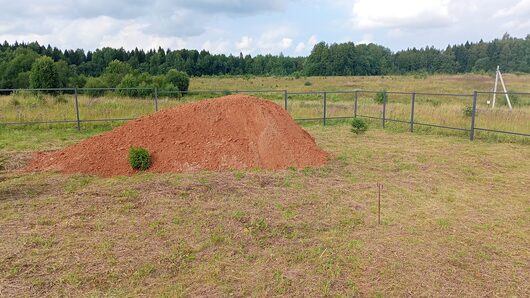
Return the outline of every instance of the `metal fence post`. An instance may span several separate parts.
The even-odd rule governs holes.
[[[288,109],[288,97],[287,90],[284,90],[284,107],[287,112]]]
[[[472,114],[471,124],[470,135],[470,140],[473,141],[474,139],[475,122],[476,112],[477,93],[477,91],[474,91],[473,95]]]
[[[357,116],[358,104],[358,91],[355,91],[354,94],[354,118],[358,117]]]
[[[324,102],[323,120],[323,125],[326,126],[326,116],[327,100],[327,93],[325,92],[323,92]]]
[[[415,97],[416,93],[414,92],[412,93],[411,108],[410,126],[410,132],[413,132],[414,128],[414,120],[415,102]]]
[[[154,89],[155,101],[155,112],[158,112],[158,94],[156,86]]]
[[[78,132],[80,129],[80,115],[79,110],[78,95],[78,91],[77,86],[74,91],[75,93],[75,100],[76,112],[77,122],[77,126]]]
[[[387,95],[386,91],[384,91],[383,94],[383,102],[382,119],[382,128],[385,128],[386,109]]]

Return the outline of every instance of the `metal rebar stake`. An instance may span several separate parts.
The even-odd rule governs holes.
[[[384,92],[383,93],[383,102],[382,119],[382,128],[385,128],[386,109],[387,95],[386,91]]]
[[[75,93],[75,100],[76,112],[77,122],[77,126],[78,132],[80,129],[80,115],[79,110],[78,95],[78,91],[76,87],[74,91]]]
[[[415,103],[415,97],[416,93],[414,92],[412,93],[411,108],[410,126],[410,132],[413,132],[414,128],[414,121]]]
[[[288,110],[288,95],[287,90],[284,90],[284,108],[287,112]]]
[[[470,133],[470,140],[473,141],[474,139],[475,122],[476,112],[477,93],[477,91],[474,91],[473,96],[472,111],[472,115]]]
[[[327,93],[325,92],[323,92],[324,102],[323,120],[323,125],[326,126],[326,115],[327,99]]]
[[[355,91],[354,96],[354,115],[355,119],[357,117],[358,103],[358,91]]]
[[[157,88],[155,87],[154,91],[155,95],[154,93],[155,97],[155,112],[158,112],[158,95]]]

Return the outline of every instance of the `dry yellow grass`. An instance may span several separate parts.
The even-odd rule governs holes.
[[[146,174],[129,177],[106,178],[48,173],[20,173],[13,170],[0,174],[0,296],[313,296],[452,296],[529,296],[530,262],[530,213],[528,191],[530,183],[530,147],[518,144],[472,143],[460,137],[420,135],[371,129],[365,135],[355,136],[344,126],[308,126],[308,130],[322,147],[335,155],[328,165],[317,169],[270,171],[203,172],[186,174]],[[45,138],[18,135],[14,140],[33,151],[72,142],[47,133]],[[382,225],[377,225],[376,182],[384,183],[382,202]],[[21,148],[7,147],[3,151],[10,158],[23,155]]]

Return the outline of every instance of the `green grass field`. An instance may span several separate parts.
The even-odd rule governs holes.
[[[354,135],[344,121],[331,121],[325,128],[319,122],[302,122],[303,126],[333,158],[322,168],[274,171],[260,170],[159,174],[147,173],[126,177],[103,178],[78,174],[30,173],[20,171],[33,152],[59,149],[110,129],[121,122],[83,123],[82,131],[77,131],[74,123],[30,126],[3,126],[0,130],[0,296],[163,297],[214,296],[308,296],[312,297],[477,296],[530,297],[530,198],[530,148],[525,138],[506,138],[480,133],[477,141],[471,143],[465,133],[417,127],[416,133],[407,132],[408,125],[389,123],[387,130],[380,129],[380,121],[370,121],[367,134]],[[260,89],[277,87],[322,90],[342,90],[344,82],[359,82],[360,88],[369,89],[386,80],[396,80],[401,88],[386,88],[390,90],[408,91],[407,83],[419,93],[421,82],[433,89],[442,76],[422,78],[403,77],[402,81],[386,78],[213,78],[193,78],[191,88],[251,89],[248,84],[260,84]],[[155,111],[153,102],[113,97],[95,99],[81,96],[82,119],[110,117],[133,117]],[[25,119],[50,114],[68,119],[76,114],[71,103],[62,103],[51,97],[40,98],[18,95]],[[459,116],[448,116],[452,124],[465,126],[468,122],[456,98],[438,104],[431,98],[420,105],[418,115],[434,121],[452,111]],[[498,119],[515,120],[514,128],[524,129],[530,120],[527,106],[510,113],[503,107],[489,115],[481,108],[476,126],[497,123]],[[319,98],[290,99],[289,109],[295,117],[317,115],[322,111]],[[477,89],[487,76],[446,76],[443,92],[461,92],[468,85]],[[330,95],[329,114],[340,115],[353,112],[351,101]],[[394,97],[387,112],[394,117],[407,117],[406,98]],[[527,91],[529,76],[506,76],[516,91]],[[379,111],[370,97],[360,102],[360,112],[376,115]],[[381,201],[381,225],[377,223],[377,182],[384,185]],[[161,98],[160,107],[164,108],[199,99],[189,97],[182,101]],[[0,112],[5,117],[10,99],[1,98]],[[271,94],[265,96],[281,104],[283,96]],[[312,80],[312,86],[303,85],[306,80]]]

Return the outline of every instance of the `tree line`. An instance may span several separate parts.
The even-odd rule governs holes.
[[[31,86],[42,85],[57,87],[88,87],[147,86],[157,85],[179,89],[178,83],[174,77],[186,74],[190,76],[219,75],[256,75],[260,76],[275,75],[282,76],[287,75],[306,76],[407,74],[420,72],[431,73],[444,73],[493,72],[498,64],[504,72],[517,72],[530,73],[530,34],[523,38],[515,38],[506,34],[501,38],[486,42],[482,41],[448,46],[443,50],[432,47],[406,49],[394,53],[387,48],[374,44],[355,44],[351,42],[327,44],[323,42],[316,44],[308,57],[290,57],[282,55],[236,55],[212,54],[204,50],[200,51],[184,49],[176,50],[165,50],[161,48],[145,51],[140,49],[128,50],[107,47],[86,52],[82,49],[74,49],[61,50],[55,47],[41,45],[36,42],[11,44],[7,42],[0,44],[0,88],[27,88]],[[36,73],[39,67],[41,73],[54,73],[50,82],[39,82]],[[42,65],[35,67],[37,60]]]
[[[309,75],[374,75],[424,73],[448,73],[446,74],[477,72],[493,72],[499,64],[504,72],[515,72],[530,73],[530,34],[523,38],[516,38],[506,34],[501,38],[488,42],[481,41],[474,43],[467,42],[459,45],[450,45],[441,50],[433,47],[418,48],[411,48],[393,53],[388,49],[379,45],[371,44],[364,44],[356,45],[352,43],[331,44],[321,43],[315,45],[310,55],[306,58],[302,71]]]

